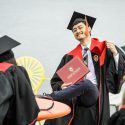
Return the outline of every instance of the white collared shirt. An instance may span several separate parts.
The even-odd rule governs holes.
[[[91,41],[86,47],[90,48],[89,49],[87,52],[88,56],[88,67],[90,71],[86,76],[86,79],[90,80],[93,84],[97,84],[97,79],[96,78],[94,66],[91,54],[90,49]],[[85,47],[86,46],[82,46],[81,44],[82,50],[82,55],[84,51],[83,51]]]

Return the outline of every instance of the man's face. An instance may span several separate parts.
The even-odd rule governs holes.
[[[74,25],[72,30],[75,38],[80,41],[86,37],[85,33],[86,29],[86,25],[82,22],[79,23],[75,25]]]

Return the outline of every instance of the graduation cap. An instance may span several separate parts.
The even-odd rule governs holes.
[[[73,26],[77,24],[78,21],[78,23],[82,22],[86,22],[87,19],[87,21],[89,26],[92,28],[96,20],[96,18],[83,14],[79,13],[75,11],[74,12],[72,16],[68,26],[67,29],[72,30]],[[85,19],[86,17],[86,21]]]
[[[20,45],[20,43],[6,35],[0,38],[0,55],[8,51],[9,51],[15,47],[19,45]]]

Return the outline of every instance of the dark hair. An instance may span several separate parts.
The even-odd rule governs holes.
[[[73,30],[73,26],[79,24],[77,23],[83,22],[86,26],[86,22],[85,19],[79,18],[78,18],[73,22],[72,27]]]
[[[2,54],[0,54],[0,62],[7,62],[12,64],[17,65],[14,55],[13,51],[11,50],[8,51]]]
[[[81,23],[81,22],[85,24],[86,26],[86,22],[85,19],[79,18],[78,18],[73,22],[72,26],[72,30],[73,30],[73,26],[79,24],[77,23]],[[90,35],[91,37],[91,33],[90,31]],[[88,25],[89,27],[89,24]]]

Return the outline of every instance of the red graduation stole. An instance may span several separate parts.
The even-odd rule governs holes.
[[[5,71],[12,66],[14,65],[9,63],[3,62],[1,63],[0,64],[0,71],[6,72]]]
[[[92,38],[91,42],[90,51],[93,53],[100,55],[100,61],[99,59],[100,63],[99,61],[100,66],[102,66],[104,64],[106,52],[106,46],[105,41],[100,42],[97,38]],[[80,44],[78,45],[76,45],[78,46],[67,54],[69,55],[76,56],[80,58],[82,61],[83,58],[82,53],[82,49]]]
[[[96,38],[92,38],[91,41],[90,51],[93,53],[94,53],[100,56],[99,60],[100,68],[100,79],[99,94],[99,98],[98,102],[99,106],[98,105],[99,111],[98,109],[100,115],[100,99],[101,101],[100,97],[101,98],[102,85],[102,81],[101,77],[102,79],[101,70],[101,66],[104,64],[106,52],[106,46],[105,42],[107,41],[103,41],[101,42]],[[82,60],[83,60],[82,51],[81,45],[79,45],[81,44],[77,45],[77,47],[67,54],[69,55],[76,56],[80,58]],[[100,116],[99,114],[98,125],[100,124],[99,119],[100,121]]]

